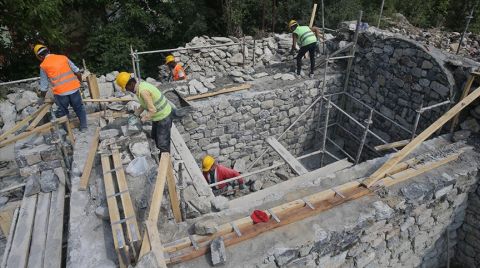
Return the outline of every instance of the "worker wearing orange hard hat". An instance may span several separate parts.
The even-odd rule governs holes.
[[[293,53],[296,48],[297,43],[299,45],[300,49],[296,57],[297,65],[296,71],[299,76],[301,72],[302,59],[308,51],[310,59],[310,77],[313,77],[315,64],[315,52],[317,48],[317,44],[320,33],[321,33],[319,27],[300,26],[297,21],[291,20],[288,25],[289,28],[292,33],[292,38],[293,40],[291,52]]]
[[[135,112],[136,115],[141,115],[146,109],[147,113],[141,117],[141,122],[152,121],[152,125],[151,136],[154,140],[158,149],[160,150],[160,153],[166,152],[170,152],[170,142],[172,122],[172,111],[173,109],[166,97],[158,88],[148,82],[142,81],[139,82],[127,72],[120,72],[116,78],[116,82],[122,89],[133,93],[137,96],[141,106],[140,109]]]
[[[63,55],[52,54],[46,46],[41,44],[36,44],[33,51],[38,60],[41,62],[40,67],[40,89],[42,92],[42,96],[45,96],[50,86],[51,87],[58,109],[56,112],[56,117],[61,117],[69,114],[68,106],[73,106],[72,107],[80,121],[80,129],[83,133],[87,128],[87,119],[85,110],[80,92],[82,77],[80,70],[69,58]]]
[[[172,55],[168,55],[166,58],[165,63],[169,68],[171,72],[171,76],[174,81],[185,80],[187,79],[185,71],[181,64],[176,62],[175,59],[176,58]]]
[[[210,155],[206,155],[202,161],[202,170],[204,177],[208,184],[211,184],[223,181],[234,177],[241,176],[239,172],[235,170],[224,166],[217,163],[214,157]],[[222,193],[226,191],[229,192],[237,185],[242,189],[246,188],[245,187],[243,178],[239,178],[241,179],[236,180],[226,183],[220,184],[214,187],[214,193]]]

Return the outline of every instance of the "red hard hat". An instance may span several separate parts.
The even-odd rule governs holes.
[[[252,214],[250,216],[254,223],[254,224],[262,222],[267,222],[269,221],[269,217],[264,211],[258,210],[254,210]]]

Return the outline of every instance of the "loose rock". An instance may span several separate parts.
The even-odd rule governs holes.
[[[212,242],[210,246],[211,252],[211,256],[212,264],[215,266],[223,264],[226,262],[226,254],[224,242],[222,237],[216,237]]]

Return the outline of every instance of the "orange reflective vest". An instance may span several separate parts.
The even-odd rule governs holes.
[[[70,68],[67,57],[62,55],[49,54],[40,65],[40,66],[48,77],[52,85],[53,94],[58,95],[80,88],[81,85],[78,79]]]
[[[187,79],[185,72],[183,68],[180,64],[178,64],[174,67],[173,72],[173,80],[175,81]]]

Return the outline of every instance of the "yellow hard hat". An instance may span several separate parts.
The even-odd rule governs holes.
[[[211,168],[215,162],[215,161],[214,157],[210,156],[211,155],[206,155],[203,159],[202,164],[202,168],[203,172],[208,172]]]
[[[294,25],[298,25],[298,22],[295,20],[291,20],[288,25],[289,29],[290,28]]]
[[[33,49],[35,55],[38,56],[38,54],[42,52],[46,49],[48,48],[46,46],[41,44],[37,44],[36,46],[35,44],[34,51]]]
[[[123,91],[125,88],[128,82],[131,78],[131,77],[130,73],[126,72],[121,72],[117,75],[116,80],[117,85],[121,87]]]
[[[173,55],[169,55],[166,57],[165,64],[169,64],[171,62],[175,61],[175,57]]]

